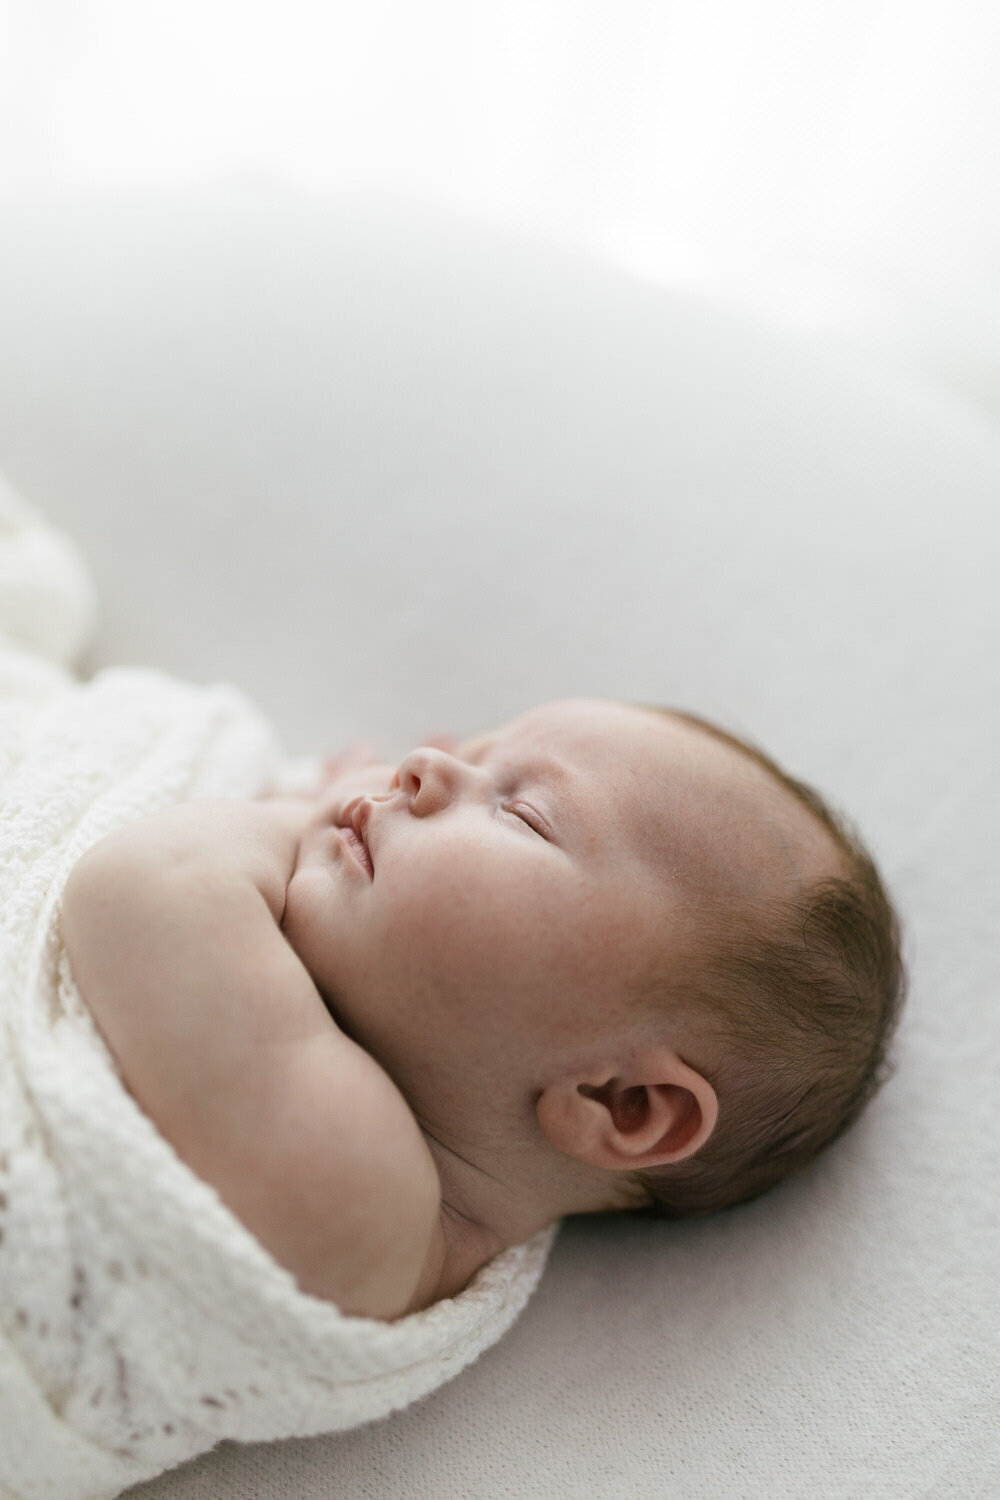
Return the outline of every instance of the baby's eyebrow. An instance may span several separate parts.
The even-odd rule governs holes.
[[[558,809],[562,812],[566,811],[573,813],[578,806],[577,796],[579,785],[578,777],[571,769],[553,756],[541,755],[530,760],[526,767],[527,774],[537,776],[539,780],[553,789],[558,799]]]
[[[520,775],[548,781],[562,792],[571,789],[576,779],[567,766],[543,748],[534,746],[513,757]],[[470,764],[479,764],[496,744],[497,738],[496,734],[483,734],[460,743],[456,748],[456,754]],[[504,759],[511,759],[505,752]]]

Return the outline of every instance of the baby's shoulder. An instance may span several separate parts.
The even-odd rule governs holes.
[[[341,1030],[277,922],[287,883],[288,809],[277,804],[268,809],[218,802],[164,810],[105,839],[78,861],[62,892],[61,933],[76,981],[133,1097],[187,1165],[216,1189],[225,1204],[308,1292],[355,1314],[391,1319],[436,1296],[436,1283],[427,1290],[441,1233],[441,1190],[437,1167],[406,1099],[377,1061]]]
[[[396,1318],[434,1301],[444,1261],[440,1182],[433,1156],[404,1096],[380,1064],[331,1022],[331,1027],[300,1046],[283,1050],[267,1059],[266,1106],[261,1112],[253,1178],[241,1171],[234,1186],[242,1201],[232,1207],[277,1260],[292,1272],[303,1291],[332,1302],[349,1314],[385,1319]]]

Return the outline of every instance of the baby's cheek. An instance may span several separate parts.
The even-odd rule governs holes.
[[[425,879],[414,879],[395,913],[403,947],[425,975],[435,974],[443,983],[480,984],[516,962],[521,949],[545,941],[545,929],[531,903],[518,888],[508,888],[503,881],[483,881],[463,876],[459,865],[452,869],[424,873]]]

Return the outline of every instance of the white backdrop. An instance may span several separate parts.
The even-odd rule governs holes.
[[[809,335],[784,336],[565,256],[530,253],[501,234],[453,227],[441,215],[366,213],[345,193],[332,211],[289,192],[174,192],[150,202],[45,204],[0,240],[0,456],[17,483],[74,533],[96,573],[105,625],[96,664],[156,665],[188,679],[242,684],[298,752],[365,735],[395,755],[433,728],[473,729],[557,693],[592,692],[690,705],[759,740],[857,816],[904,911],[913,979],[894,1080],[814,1172],[743,1209],[696,1224],[567,1224],[537,1296],[514,1331],[458,1380],[393,1419],[340,1436],[218,1452],[142,1488],[144,1500],[572,1500],[593,1495],[671,1500],[997,1500],[1000,1318],[1000,1027],[996,644],[1000,639],[1000,438],[955,403],[815,354]]]
[[[868,346],[872,352],[942,381],[1000,421],[1000,9],[990,0],[538,0],[472,3],[468,0],[369,0],[351,5],[325,0],[0,0],[0,224],[23,194],[273,178],[315,194],[349,185],[385,186],[589,247],[658,281],[695,284]]]

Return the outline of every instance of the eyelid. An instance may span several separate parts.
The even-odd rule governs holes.
[[[551,841],[552,836],[551,830],[547,822],[533,805],[517,799],[506,804],[508,810],[518,817],[544,839]]]

